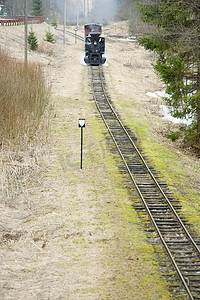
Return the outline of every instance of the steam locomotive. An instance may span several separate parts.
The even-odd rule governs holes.
[[[101,25],[97,24],[87,24],[84,26],[85,32],[85,55],[84,60],[87,65],[102,65],[105,63],[106,59],[104,56],[105,48],[105,38],[101,36],[102,30],[102,29]]]

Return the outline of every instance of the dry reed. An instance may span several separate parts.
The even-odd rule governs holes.
[[[33,64],[26,64],[10,58],[9,56],[4,53],[0,55],[0,64],[1,68],[0,75],[0,143],[8,139],[18,143],[23,140],[25,135],[31,138],[34,134],[38,126],[48,100],[48,89],[40,66]]]
[[[50,94],[41,67],[35,64],[26,64],[11,58],[6,54],[0,52],[0,63],[1,67],[0,76],[0,134],[1,156],[0,167],[1,165],[1,194],[4,200],[17,198],[22,193],[29,206],[27,195],[30,183],[35,181],[37,174],[40,169],[41,154],[43,151],[43,146],[47,139],[50,119],[49,116],[48,102]]]

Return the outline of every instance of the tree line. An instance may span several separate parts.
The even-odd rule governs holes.
[[[170,108],[173,116],[183,118],[190,118],[192,121],[191,125],[181,129],[186,132],[186,142],[192,142],[196,141],[196,146],[200,151],[200,4],[199,0],[146,0],[140,2],[140,9],[143,20],[155,26],[156,30],[153,34],[141,38],[140,42],[146,49],[157,52],[158,58],[154,67],[159,74],[166,86],[166,92],[171,96],[165,99]]]
[[[52,7],[53,9],[54,0],[26,0],[29,14],[39,16],[41,16],[45,14],[48,14]],[[24,15],[24,6],[25,0],[1,0],[0,3],[2,5],[1,14],[5,14],[9,16],[15,16]]]
[[[127,14],[127,18],[136,26],[135,19],[139,16],[141,26],[138,30],[142,36],[139,40],[140,44],[144,46],[146,50],[151,50],[157,54],[157,59],[154,65],[155,69],[166,86],[166,91],[169,96],[165,100],[170,109],[172,116],[182,118],[190,118],[191,124],[187,126],[181,126],[179,131],[174,134],[172,138],[179,137],[184,131],[184,141],[188,144],[193,146],[200,151],[200,0],[139,0],[137,5],[135,0],[123,0],[123,8],[122,12]],[[137,29],[132,26],[130,29],[134,32]],[[131,12],[131,7],[134,8],[134,13]]]
[[[0,15],[17,16],[24,15],[24,5],[26,1],[26,3],[28,14],[34,16],[43,16],[51,21],[59,20],[63,20],[64,8],[64,0],[0,0],[1,9],[0,11]],[[83,18],[83,0],[67,0],[67,9],[68,19],[73,20],[77,20],[77,14],[79,18]]]

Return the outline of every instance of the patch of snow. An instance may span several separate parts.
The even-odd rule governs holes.
[[[186,118],[184,119],[180,118],[176,118],[171,115],[170,107],[166,105],[159,105],[160,109],[161,109],[162,117],[163,119],[168,120],[176,124],[184,124],[189,125],[191,124],[193,120],[190,118]],[[151,97],[154,98],[168,98],[171,96],[164,91],[166,90],[162,90],[162,91],[151,92],[147,92],[146,95]]]
[[[87,65],[84,60],[85,53],[83,52],[81,52],[80,57],[80,63],[85,66],[87,66]]]
[[[163,97],[167,98],[166,97],[168,98],[169,96],[170,95],[166,93],[164,89],[163,91],[149,92],[146,93],[146,95],[154,98],[165,98]]]
[[[160,105],[161,111],[163,116],[162,118],[166,120],[168,120],[176,124],[182,124],[180,123],[184,124],[189,125],[192,123],[192,119],[186,119],[176,118],[172,116],[170,112],[170,108],[168,106],[164,105]]]
[[[137,40],[138,39],[134,36],[129,36],[131,37],[123,38],[118,38],[119,41],[125,41],[132,42],[136,42]]]

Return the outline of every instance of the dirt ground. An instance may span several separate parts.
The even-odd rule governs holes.
[[[147,243],[147,238],[140,221],[131,207],[131,199],[123,185],[123,179],[118,169],[116,161],[110,153],[105,139],[106,130],[91,99],[88,68],[82,64],[83,44],[80,40],[75,45],[74,38],[67,36],[67,45],[63,46],[62,29],[52,30],[56,41],[54,45],[43,41],[48,24],[32,26],[38,37],[40,47],[37,52],[29,52],[28,60],[40,63],[43,67],[52,92],[52,117],[50,135],[37,164],[37,178],[26,187],[26,191],[7,201],[2,197],[0,205],[1,209],[1,223],[0,255],[1,263],[0,278],[1,300],[27,299],[53,299],[95,299],[140,299],[147,300],[173,299],[167,289],[165,280],[161,277],[152,246]],[[151,62],[155,58],[136,44],[107,37],[106,46],[108,58],[104,71],[111,96],[122,118],[126,120],[126,110],[134,111],[134,116],[140,117],[152,127],[154,136],[160,144],[167,145],[177,157],[181,157],[188,171],[187,176],[198,190],[200,182],[199,160],[178,148],[162,136],[162,116],[158,109],[158,104],[162,103],[161,99],[151,99],[146,93],[164,89],[153,70]],[[24,35],[23,25],[18,27],[0,28],[0,41],[1,49],[7,49],[13,57],[23,59],[24,53],[23,41]],[[86,127],[84,131],[84,150],[83,169],[80,171],[80,130],[78,126],[78,118],[86,118]],[[104,32],[105,36],[115,33],[127,33],[127,23],[119,23],[106,28]],[[124,110],[124,101],[128,103]],[[84,34],[80,28],[79,34]]]

